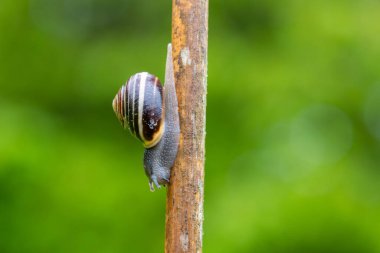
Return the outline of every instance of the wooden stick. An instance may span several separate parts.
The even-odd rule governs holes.
[[[165,253],[188,252],[202,252],[204,183],[205,128],[205,118],[207,78],[208,14],[208,0],[173,0],[172,21],[172,34],[173,58],[175,81],[178,100],[181,132],[179,149],[176,161],[171,173],[170,183],[167,193],[166,230]]]

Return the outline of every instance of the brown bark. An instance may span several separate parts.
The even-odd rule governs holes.
[[[207,49],[208,27],[208,0],[173,0],[172,23],[172,35],[173,57],[175,81],[178,100],[181,132],[179,149],[176,161],[171,173],[170,183],[167,194],[166,231],[165,252],[169,253],[186,252],[202,252],[204,183],[205,130],[207,72]]]

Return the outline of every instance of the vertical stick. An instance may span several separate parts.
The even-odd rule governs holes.
[[[172,38],[175,81],[179,107],[180,125],[181,132],[179,149],[176,161],[171,173],[170,183],[167,194],[166,230],[165,253],[188,252],[202,252],[204,181],[205,126],[206,91],[207,81],[207,49],[208,27],[208,0],[173,0],[172,23]]]

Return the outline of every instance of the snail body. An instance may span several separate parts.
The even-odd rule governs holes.
[[[154,184],[158,189],[162,185],[168,184],[170,179],[170,171],[174,163],[178,149],[180,129],[179,124],[178,105],[174,81],[174,79],[171,44],[169,44],[166,62],[165,83],[164,88],[157,77],[146,72],[138,73],[130,77],[125,85],[121,87],[113,101],[113,108],[117,117],[124,128],[129,128],[130,132],[143,143],[145,148],[144,157],[144,167],[145,173],[149,179],[150,190],[154,191]]]

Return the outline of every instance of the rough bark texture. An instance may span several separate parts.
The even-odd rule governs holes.
[[[178,100],[181,132],[179,149],[176,161],[171,173],[170,183],[167,194],[166,231],[165,253],[187,252],[202,252],[204,183],[205,129],[205,119],[207,76],[207,48],[208,26],[208,0],[173,0],[172,27],[172,40],[175,81]]]

